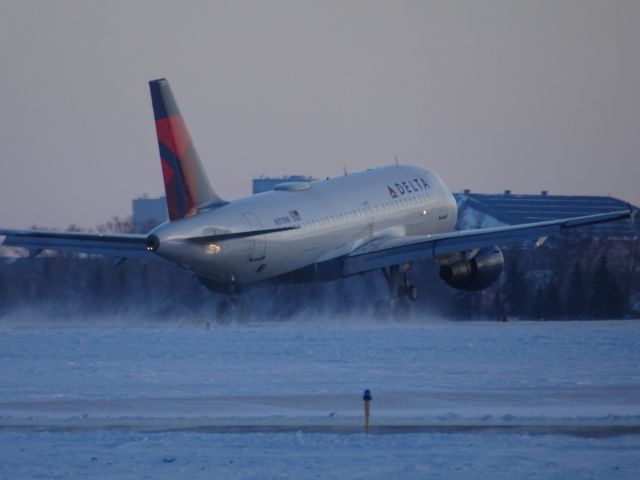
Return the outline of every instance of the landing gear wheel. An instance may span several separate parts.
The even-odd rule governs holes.
[[[409,282],[409,276],[410,264],[393,265],[386,269],[383,268],[382,271],[389,286],[390,304],[390,310],[394,318],[399,319],[407,319],[410,315],[410,302],[415,302],[418,295],[417,287]],[[376,311],[379,309],[376,306]]]
[[[217,323],[222,324],[226,324],[230,323],[235,307],[234,302],[229,299],[225,299],[219,301],[216,307],[216,319]]]
[[[405,320],[409,318],[410,314],[410,306],[408,301],[404,299],[398,299],[394,304],[392,310],[393,315],[395,319],[401,320]]]
[[[245,322],[249,320],[251,316],[251,310],[248,302],[237,298],[232,297],[222,300],[220,300],[216,308],[216,321],[220,324],[226,325],[234,321],[241,322]]]
[[[374,314],[375,318],[380,319],[385,319],[389,317],[391,313],[391,306],[389,301],[385,300],[379,300],[375,305],[374,310]]]
[[[406,287],[406,291],[408,299],[414,302],[417,300],[418,296],[418,290],[416,286],[412,284],[410,284]]]
[[[251,313],[252,315],[250,305],[246,300],[241,300],[237,302],[236,308],[234,312],[234,317],[236,321],[241,322],[248,322],[251,318]]]

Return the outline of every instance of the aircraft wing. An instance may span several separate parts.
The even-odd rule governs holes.
[[[550,235],[560,233],[568,229],[586,226],[611,221],[631,218],[635,211],[631,206],[626,210],[622,210],[599,214],[548,221],[481,229],[466,230],[432,235],[397,237],[383,237],[372,240],[353,251],[345,259],[343,269],[345,275],[360,273],[391,265],[397,265],[453,253],[466,252],[487,246],[508,244],[525,240],[543,240]]]
[[[157,258],[153,253],[147,250],[146,241],[146,235],[138,234],[110,234],[67,232],[55,232],[24,230],[6,230],[0,229],[0,236],[6,236],[2,246],[26,248],[32,256],[46,249],[64,251],[69,251],[110,256],[124,258]]]

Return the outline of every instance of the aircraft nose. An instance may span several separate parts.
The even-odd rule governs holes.
[[[157,235],[153,234],[151,234],[147,236],[146,243],[146,247],[147,251],[151,252],[155,252],[159,249],[160,245],[160,241]]]

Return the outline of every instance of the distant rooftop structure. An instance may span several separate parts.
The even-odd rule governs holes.
[[[148,198],[144,196],[132,201],[133,217],[133,227],[135,233],[147,233],[156,226],[167,221],[167,206],[165,197],[153,198]]]
[[[597,196],[579,196],[551,195],[546,189],[537,195],[525,195],[515,194],[510,190],[505,190],[503,194],[489,194],[473,193],[467,188],[463,193],[454,194],[459,206],[459,227],[464,228],[474,228],[535,222],[609,212],[617,210],[623,210],[627,208],[627,202],[613,197]],[[640,219],[636,218],[635,222],[625,221],[619,221],[594,225],[589,227],[592,236],[599,237],[606,237],[629,238],[640,235]]]
[[[292,182],[310,182],[318,180],[312,177],[300,175],[289,175],[291,176],[271,177],[261,176],[252,180],[252,193],[255,194],[271,190],[278,184]]]

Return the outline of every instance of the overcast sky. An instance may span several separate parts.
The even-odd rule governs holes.
[[[420,165],[437,171],[453,191],[498,192],[510,187],[514,193],[536,193],[613,195],[640,204],[640,0],[332,1],[50,1],[0,0],[0,227],[66,227],[72,223],[91,228],[115,215],[129,216],[132,199],[145,193],[156,196],[164,194],[147,80],[168,77],[216,192],[227,200],[250,194],[250,178],[260,175],[306,174],[321,177],[340,175],[345,164],[350,172],[391,163],[396,155],[402,163]]]

